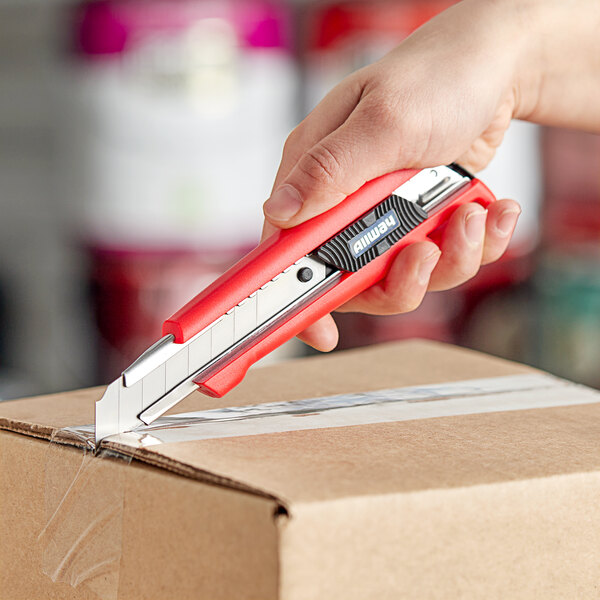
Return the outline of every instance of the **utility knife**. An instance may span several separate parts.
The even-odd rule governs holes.
[[[166,321],[163,325],[163,337],[150,347],[109,386],[95,407],[95,436],[97,446],[103,438],[149,424],[196,390],[220,398],[240,382],[251,365],[319,319],[383,278],[400,250],[413,242],[428,239],[438,240],[451,214],[462,204],[476,202],[486,207],[496,199],[485,185],[457,164],[419,170],[402,170],[387,174],[369,182],[332,209],[293,228],[279,231],[264,241]]]

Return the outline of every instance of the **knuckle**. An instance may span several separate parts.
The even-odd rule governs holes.
[[[420,305],[422,301],[422,297],[412,297],[407,299],[403,305],[403,310],[398,312],[403,312],[407,313],[416,310]]]
[[[418,308],[422,299],[413,295],[406,297],[404,297],[401,293],[393,293],[387,294],[384,303],[384,309],[387,314],[399,314],[411,312]]]
[[[446,269],[451,277],[457,282],[456,285],[463,283],[473,278],[478,273],[480,265],[480,261],[466,260],[461,257],[454,257],[448,261]]]
[[[336,149],[325,144],[321,143],[307,151],[299,162],[298,167],[304,175],[320,185],[330,186],[336,183],[339,175],[343,171],[343,166],[339,157],[339,153]]]
[[[425,154],[430,142],[430,132],[431,128],[429,116],[419,107],[415,107],[414,101],[405,93],[396,92],[392,93],[376,93],[365,108],[364,118],[373,124],[377,133],[382,139],[387,140],[391,150],[396,156],[396,162],[400,165],[406,166],[418,163]]]
[[[400,117],[401,113],[401,109],[400,104],[396,98],[392,97],[388,94],[376,94],[365,108],[365,116],[369,118],[372,122],[378,124],[379,127],[386,131],[390,131],[390,128],[396,132],[401,128],[402,121]]]
[[[303,136],[303,129],[301,124],[295,127],[288,135],[284,144],[284,153],[292,150],[300,144]]]
[[[414,111],[406,112],[398,129],[399,139],[406,140],[410,140],[410,144],[404,145],[401,149],[402,158],[405,163],[415,166],[421,165],[425,157],[431,154],[432,150],[432,143],[433,127],[430,115],[422,111],[418,112]]]
[[[501,258],[505,251],[505,247],[491,247],[487,246],[484,251],[482,261],[482,265],[493,263]]]

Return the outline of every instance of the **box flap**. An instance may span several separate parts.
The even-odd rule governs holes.
[[[600,406],[594,392],[588,391],[583,403],[541,409],[489,411],[478,414],[457,413],[452,415],[350,425],[168,443],[136,448],[108,439],[106,446],[144,461],[189,476],[275,497],[285,503],[308,502],[345,497],[464,486],[594,469],[600,467],[600,453],[596,452]],[[173,409],[178,413],[234,406],[244,406],[394,388],[539,373],[527,367],[474,352],[432,342],[408,341],[299,360],[251,371],[242,384],[223,399],[213,399],[195,393]],[[93,423],[94,402],[104,390],[99,388],[9,402],[0,404],[0,427],[34,436],[50,438],[59,428]],[[568,397],[571,387],[565,386],[557,394]]]

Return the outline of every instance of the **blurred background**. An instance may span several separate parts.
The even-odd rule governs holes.
[[[114,0],[79,3],[68,0],[0,0],[0,400],[109,382],[159,336],[161,322],[257,243],[261,226],[261,206],[269,193],[286,135],[335,83],[352,71],[377,59],[429,18],[452,3],[448,0],[372,0],[361,2],[258,0]],[[528,363],[600,388],[600,137],[514,122],[495,160],[480,176],[499,197],[515,197],[524,207],[518,229],[507,255],[456,291],[430,294],[416,312],[390,318],[354,314],[336,316],[341,330],[340,349],[415,336],[452,342]],[[305,354],[310,350],[295,340],[278,351],[272,360]],[[225,218],[229,226],[225,237],[218,226]]]

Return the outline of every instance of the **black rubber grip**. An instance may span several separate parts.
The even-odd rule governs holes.
[[[391,195],[370,211],[362,216],[335,236],[331,238],[312,253],[327,264],[347,272],[355,272],[388,250],[403,237],[426,219],[428,215],[423,209],[414,203],[396,195]]]

